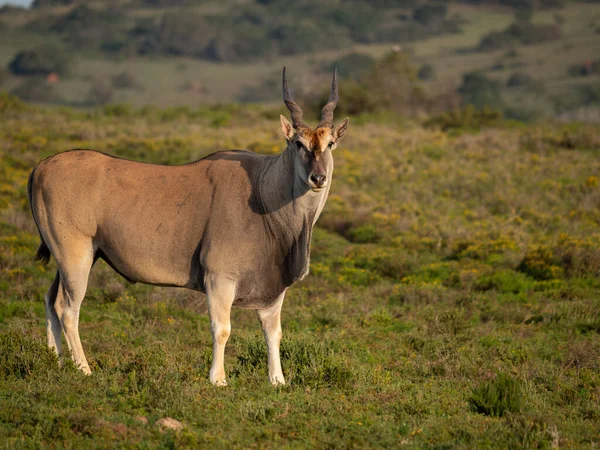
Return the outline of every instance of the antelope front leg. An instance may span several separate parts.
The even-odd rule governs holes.
[[[231,331],[230,314],[235,295],[235,283],[231,280],[222,277],[208,276],[206,282],[206,291],[208,298],[208,306],[213,338],[213,355],[212,364],[210,372],[210,381],[217,386],[227,386],[224,367],[224,355],[225,347]]]
[[[285,293],[284,291],[273,305],[268,308],[258,310],[257,314],[262,327],[266,342],[268,351],[269,380],[274,385],[282,385],[286,383],[282,371],[280,357],[280,343],[282,335],[280,316]]]

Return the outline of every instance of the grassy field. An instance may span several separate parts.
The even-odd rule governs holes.
[[[445,448],[597,448],[600,443],[600,138],[599,128],[551,124],[528,127],[506,123],[479,131],[454,129],[444,132],[399,119],[387,122],[357,118],[340,148],[335,151],[335,178],[329,200],[313,239],[311,275],[290,290],[283,311],[282,361],[288,385],[275,389],[267,382],[266,349],[254,313],[237,309],[232,316],[233,332],[225,356],[230,387],[217,389],[207,381],[212,349],[204,296],[190,291],[129,284],[100,262],[94,269],[81,316],[81,336],[93,373],[87,378],[68,364],[63,369],[46,349],[43,298],[54,274],[54,261],[47,268],[32,261],[39,242],[26,199],[26,179],[37,161],[51,154],[74,147],[93,148],[126,158],[176,165],[224,148],[248,148],[264,153],[277,153],[283,145],[276,111],[259,108],[222,107],[198,110],[148,110],[143,113],[120,107],[98,112],[30,109],[3,95],[0,102],[0,447],[104,448],[130,447],[293,448],[374,447]],[[184,430],[162,432],[156,421],[167,416],[183,422]]]

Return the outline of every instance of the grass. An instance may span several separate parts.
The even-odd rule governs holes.
[[[282,363],[289,385],[274,389],[267,381],[266,348],[254,313],[234,309],[233,333],[225,354],[229,388],[217,389],[208,382],[211,353],[210,328],[202,295],[189,291],[128,284],[103,263],[94,268],[81,316],[81,336],[93,373],[87,378],[67,363],[63,369],[46,349],[43,298],[53,278],[54,261],[48,268],[33,262],[38,240],[26,199],[26,180],[31,169],[42,157],[74,147],[88,147],[143,161],[172,164],[187,162],[221,148],[252,148],[263,153],[277,153],[283,144],[275,111],[262,108],[223,107],[197,110],[136,110],[123,107],[87,112],[66,109],[40,110],[0,97],[0,441],[4,447],[112,448],[117,447],[261,447],[558,448],[594,448],[600,444],[600,295],[599,128],[574,124],[525,126],[499,122],[480,131],[453,128],[445,132],[408,122],[354,121],[344,143],[335,152],[335,179],[326,209],[313,236],[311,275],[289,291],[283,311]],[[156,421],[169,416],[186,425],[181,432],[162,432]]]

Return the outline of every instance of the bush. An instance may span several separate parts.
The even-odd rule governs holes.
[[[561,37],[561,30],[559,26],[555,24],[551,25],[535,24],[527,20],[518,20],[505,29],[499,32],[493,32],[483,37],[478,45],[477,49],[481,51],[488,51],[511,46],[517,44],[528,45],[553,41]]]
[[[475,411],[482,414],[494,417],[501,417],[507,412],[519,412],[522,406],[523,400],[523,396],[519,382],[506,374],[498,373],[496,380],[485,382],[472,390],[472,394],[469,402]]]
[[[66,41],[75,46],[86,47],[101,48],[103,42],[115,40],[115,36],[119,31],[124,32],[123,29],[126,25],[123,12],[114,8],[106,8],[98,9],[92,8],[84,4],[80,4],[58,19],[50,25],[49,31],[60,34]],[[35,25],[43,27],[46,25],[38,23]],[[44,17],[42,21],[48,21]]]
[[[588,76],[600,73],[600,60],[588,60],[581,63],[575,64],[570,66],[567,71],[568,75],[573,77],[584,76]]]
[[[332,64],[327,65],[326,70],[329,74],[336,67],[338,75],[341,78],[347,78],[355,80],[359,79],[371,70],[375,64],[375,59],[366,54],[353,52],[335,60]]]
[[[443,21],[445,17],[447,12],[447,8],[446,4],[440,3],[424,3],[416,8],[413,12],[413,17],[416,21],[425,26],[430,26],[433,24],[439,23]]]
[[[94,105],[104,105],[108,103],[112,100],[113,95],[113,91],[110,86],[101,81],[96,81],[91,84],[86,100],[89,104]]]
[[[114,88],[121,89],[143,89],[141,85],[135,76],[130,72],[124,71],[111,76],[111,84]]]
[[[34,0],[31,6],[31,8],[35,9],[40,8],[53,7],[65,5],[69,5],[75,3],[76,0]]]
[[[526,253],[523,259],[517,268],[518,271],[526,274],[537,280],[541,281],[561,278],[563,275],[563,270],[559,259],[550,247],[541,245],[537,245],[529,248]]]
[[[435,78],[435,69],[429,64],[424,64],[419,70],[418,74],[418,78],[425,81],[427,80],[431,80]]]
[[[157,25],[150,24],[146,29],[146,22],[139,23],[140,27],[135,30],[136,32],[145,35],[138,49],[139,54],[148,54],[161,53],[175,55],[198,56],[205,54],[206,49],[214,34],[214,28],[207,22],[203,16],[186,11],[165,14]]]
[[[463,81],[457,91],[462,97],[462,102],[464,106],[470,104],[480,110],[485,108],[500,109],[504,108],[504,103],[501,92],[501,87],[500,83],[487,77],[482,72],[473,72],[463,75]]]
[[[54,102],[58,100],[54,85],[48,83],[44,77],[30,77],[24,81],[12,90],[10,93],[26,101],[46,103]]]
[[[54,72],[63,75],[68,73],[70,65],[70,56],[61,48],[51,44],[46,44],[38,47],[32,50],[21,51],[16,54],[9,64],[9,70],[16,75],[46,75]]]
[[[23,331],[6,331],[0,334],[0,378],[7,378],[11,377],[20,378],[24,378],[58,368],[58,361],[56,355],[42,342],[27,336]]]
[[[344,85],[344,102],[338,105],[337,114],[342,115],[346,114],[353,115],[389,111],[401,114],[407,114],[424,108],[425,100],[424,93],[418,82],[415,69],[406,53],[393,51],[376,61],[372,69],[358,81],[348,82]],[[316,111],[324,104],[329,96],[329,92],[322,92],[321,96],[308,99],[308,107]]]
[[[506,87],[511,88],[526,89],[529,93],[536,92],[544,92],[544,86],[542,82],[534,78],[528,74],[516,72],[516,73],[511,74],[506,83]]]

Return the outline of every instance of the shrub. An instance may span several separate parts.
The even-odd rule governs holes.
[[[19,51],[13,58],[9,64],[9,70],[16,75],[46,75],[53,72],[63,75],[68,73],[70,65],[70,58],[66,52],[60,47],[50,44],[46,44],[31,50]]]
[[[58,361],[56,356],[42,341],[26,336],[25,331],[12,330],[0,333],[0,378],[6,378],[10,377],[23,378],[36,374],[40,374],[49,370],[55,370],[58,366]]]
[[[384,111],[389,111],[401,114],[407,114],[416,110],[423,110],[425,103],[425,95],[418,82],[415,68],[411,63],[409,56],[403,52],[392,51],[378,60],[370,71],[358,81],[348,82],[344,85],[344,102],[339,104],[336,113],[340,115],[356,115],[364,113],[374,113]],[[328,90],[319,96],[309,97],[307,103],[307,108],[316,111],[326,102],[329,95]]]
[[[346,236],[351,242],[360,243],[375,243],[380,240],[380,236],[375,226],[371,224],[367,224],[355,228],[351,228],[347,231]]]
[[[69,5],[75,3],[76,0],[34,0],[31,6],[31,8],[35,9],[39,8],[54,7],[64,5]]]
[[[529,88],[536,85],[536,80],[531,76],[529,74],[516,72],[512,74],[507,81],[506,86],[510,88],[522,87],[523,88]]]
[[[353,52],[335,60],[335,61],[326,67],[328,74],[336,67],[338,75],[341,78],[348,78],[358,80],[372,69],[375,64],[375,59],[368,55],[361,53]]]
[[[121,89],[141,89],[142,87],[137,79],[131,72],[123,71],[116,74],[111,77],[111,84],[114,88]]]
[[[471,104],[477,109],[481,110],[486,107],[494,109],[503,109],[504,103],[501,92],[501,87],[500,83],[489,78],[480,72],[471,72],[463,75],[463,80],[457,91],[462,97],[462,101],[463,105]]]
[[[493,32],[485,36],[481,39],[477,49],[481,51],[487,51],[507,47],[516,44],[528,45],[553,41],[561,37],[561,30],[559,26],[555,24],[551,25],[535,24],[527,20],[518,20],[505,29],[499,32]]]
[[[567,71],[568,75],[573,77],[584,76],[588,76],[600,73],[600,60],[587,60],[582,63],[575,64],[570,66]]]
[[[550,247],[541,245],[537,245],[529,248],[526,253],[523,259],[517,268],[517,270],[528,275],[537,280],[549,280],[559,278],[561,278],[563,274],[563,270],[560,265],[560,261],[555,255]]]
[[[174,55],[200,56],[204,54],[208,45],[214,35],[214,28],[203,16],[187,11],[182,11],[165,14],[157,25],[151,24],[144,28],[147,24],[142,22],[136,32],[143,34],[144,37],[138,48],[139,54],[147,54],[162,53]]]
[[[506,374],[502,373],[498,373],[496,379],[491,381],[485,382],[473,389],[469,401],[474,410],[478,413],[494,417],[501,417],[507,412],[519,412],[522,406],[523,400],[523,396],[520,384],[517,380]]]
[[[95,48],[100,48],[105,41],[114,41],[116,34],[120,31],[124,31],[126,24],[123,12],[113,7],[97,9],[88,6],[82,3],[74,8],[50,25],[49,31],[60,34],[66,41],[73,45],[83,47],[87,46]],[[45,27],[44,23],[35,25],[39,27]]]
[[[416,21],[425,26],[429,26],[436,23],[443,21],[446,15],[447,11],[447,6],[442,3],[425,3],[414,9],[413,13],[413,17]]]
[[[101,81],[95,81],[91,85],[86,98],[88,103],[92,105],[102,105],[106,104],[110,102],[113,96],[113,91],[110,86],[105,83]]]
[[[429,64],[424,64],[419,70],[418,74],[418,78],[425,81],[427,80],[431,80],[435,78],[435,69]]]
[[[10,91],[14,95],[26,101],[46,103],[53,102],[58,100],[54,85],[48,83],[44,77],[30,77],[25,80],[16,87]]]
[[[502,118],[502,112],[485,107],[479,111],[472,105],[467,105],[462,108],[455,108],[440,115],[432,117],[425,122],[425,127],[433,127],[440,128],[445,131],[452,129],[472,129],[476,130],[485,127],[493,126],[499,123]]]

